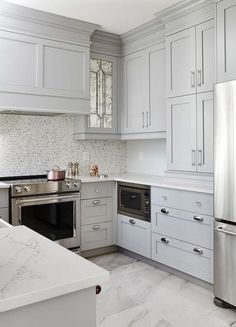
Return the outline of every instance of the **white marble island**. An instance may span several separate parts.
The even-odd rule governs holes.
[[[105,270],[99,267],[38,234],[24,226],[18,226],[9,228],[0,228],[0,326],[3,327],[43,327],[51,327],[55,326],[60,327],[76,327],[80,326],[87,327],[96,327],[96,297],[95,290],[96,286],[109,279],[109,273]]]

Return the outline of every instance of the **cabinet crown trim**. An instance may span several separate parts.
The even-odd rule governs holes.
[[[200,1],[192,0],[183,0],[181,2],[171,6],[155,14],[157,20],[161,21],[164,25],[172,21],[191,13],[204,7],[215,3],[215,1],[213,0],[198,0]]]
[[[12,18],[25,23],[41,25],[45,25],[52,28],[59,30],[63,29],[68,31],[80,33],[85,34],[89,36],[93,33],[95,29],[99,28],[99,25],[59,15],[38,10],[15,4],[9,3],[2,1],[0,4],[0,8],[1,16],[12,19]]]

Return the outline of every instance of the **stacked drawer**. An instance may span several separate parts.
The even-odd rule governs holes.
[[[113,243],[112,218],[112,207],[113,182],[97,182],[93,183],[86,183],[82,184],[81,193],[81,250],[88,250],[102,247],[114,244]]]
[[[213,195],[202,193],[153,187],[152,190],[152,222],[151,226],[152,234],[152,259],[166,265],[206,281],[212,283],[213,279],[213,211]]]
[[[0,218],[6,221],[7,222],[9,222],[9,189],[7,188],[5,189],[0,189]]]

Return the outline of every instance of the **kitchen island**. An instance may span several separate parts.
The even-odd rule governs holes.
[[[51,241],[24,226],[16,226],[18,227],[0,228],[0,327],[32,327],[51,327],[55,326],[60,327],[76,327],[80,326],[87,327],[96,327],[96,286],[108,280],[110,274],[105,270]]]

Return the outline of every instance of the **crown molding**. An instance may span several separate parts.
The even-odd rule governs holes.
[[[164,26],[162,22],[157,18],[154,18],[154,19],[131,30],[121,35],[122,44],[125,45],[128,43],[133,42],[142,38],[144,38],[149,35],[164,30]]]
[[[108,55],[118,57],[120,57],[121,51],[121,38],[119,35],[102,31],[98,30],[96,30],[91,36],[91,44],[90,48],[92,53],[93,52]]]
[[[20,33],[26,33],[30,35],[38,35],[42,37],[61,39],[70,41],[74,43],[81,43],[75,40],[81,37],[81,40],[87,41],[85,45],[89,45],[89,40],[90,36],[95,30],[99,28],[99,25],[90,23],[83,21],[46,12],[10,3],[4,1],[0,1],[0,21],[1,29],[5,29],[12,30],[16,31]]]
[[[163,23],[159,20],[155,18],[155,19],[152,20],[133,29],[132,30],[121,35],[122,47],[122,56],[127,54],[133,52],[143,49],[154,44],[156,44],[160,42],[164,42],[165,31],[165,27]]]
[[[166,24],[175,20],[179,18],[194,12],[207,6],[214,4],[216,2],[213,0],[184,0],[159,12],[155,14],[156,19],[162,21],[163,24]]]

